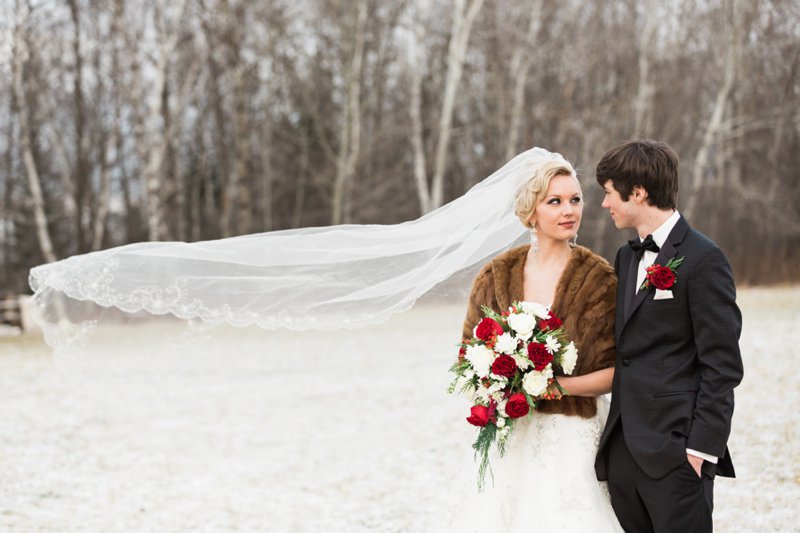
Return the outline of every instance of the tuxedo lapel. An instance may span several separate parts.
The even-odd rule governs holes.
[[[639,262],[635,253],[631,253],[628,267],[627,276],[625,280],[624,316],[625,321],[626,323],[632,313],[636,291],[636,286]]]
[[[636,284],[639,264],[635,254],[633,254],[629,272],[629,278],[626,282],[625,322],[627,323],[631,317],[641,304],[654,292],[653,288],[642,290],[636,293]],[[688,224],[682,215],[661,248],[653,264],[665,266],[668,261],[677,255],[676,245],[682,242],[689,228]],[[629,300],[628,295],[629,292],[636,295]]]

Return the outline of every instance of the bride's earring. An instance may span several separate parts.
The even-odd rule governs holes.
[[[577,241],[578,235],[577,233],[573,236],[571,244],[574,246],[577,246]]]
[[[534,255],[538,252],[538,242],[537,231],[534,223],[531,228],[530,230],[531,236],[531,250]]]

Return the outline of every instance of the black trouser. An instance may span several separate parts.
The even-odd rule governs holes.
[[[611,436],[606,448],[608,484],[613,508],[623,528],[629,533],[711,533],[713,528],[712,516],[713,506],[713,481],[716,465],[705,461],[699,478],[688,460],[659,480],[647,476],[634,460],[624,440],[622,427],[619,423]]]

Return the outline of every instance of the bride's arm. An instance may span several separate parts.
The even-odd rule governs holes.
[[[596,397],[610,392],[615,369],[611,367],[579,376],[559,376],[557,379],[558,384],[572,396],[577,396]]]
[[[598,369],[578,376],[559,376],[556,381],[570,396],[595,397],[611,392],[616,356],[614,327],[616,312],[617,279],[612,268],[606,264],[599,263],[590,274],[591,280],[583,282],[589,292],[575,297],[575,302],[586,302],[583,306],[579,306],[574,313],[584,317],[583,326],[590,324],[588,333],[582,329],[580,324],[576,325],[577,329],[583,331],[583,335],[578,335],[583,342],[585,362],[583,367],[587,370]],[[548,391],[554,394],[556,398],[561,395],[554,383]],[[600,288],[600,295],[596,292],[595,288]]]

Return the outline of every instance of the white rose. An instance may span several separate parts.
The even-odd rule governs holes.
[[[522,382],[523,389],[531,396],[539,396],[545,391],[548,385],[548,381],[552,376],[552,368],[548,367],[544,371],[538,372],[540,371],[533,370],[526,374]]]
[[[555,336],[551,335],[546,337],[545,342],[545,346],[547,350],[550,354],[554,354],[561,348],[561,344],[558,341]]]
[[[484,377],[488,375],[490,371],[491,364],[494,358],[494,352],[485,346],[478,345],[473,346],[468,346],[466,352],[465,357],[470,363],[476,374],[480,377]]]
[[[508,325],[521,336],[526,339],[530,337],[530,334],[536,326],[536,319],[533,315],[525,313],[515,313],[508,316]]]
[[[533,335],[533,331],[532,330],[522,334],[518,334],[516,338],[518,342],[520,342],[524,344],[527,343],[532,336]]]
[[[524,371],[532,365],[532,363],[528,357],[518,353],[514,353],[516,354],[512,354],[512,357],[515,361],[518,367],[519,368]]]
[[[547,307],[543,305],[533,302],[521,302],[521,307],[524,312],[535,316],[542,319],[546,319],[550,317],[550,313]]]
[[[496,421],[496,424],[498,428],[501,428],[505,426],[505,419],[502,417],[498,417]]]
[[[566,374],[572,374],[578,357],[578,351],[574,343],[575,342],[570,342],[567,346],[562,356],[561,365],[563,369]]]
[[[506,332],[501,335],[497,337],[497,340],[495,346],[495,350],[501,353],[506,354],[511,354],[516,350],[517,346],[517,340],[514,336],[507,332]]]

